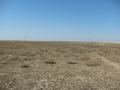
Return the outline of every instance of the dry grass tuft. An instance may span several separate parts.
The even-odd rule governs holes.
[[[71,62],[71,61],[66,64],[78,64],[75,62]]]
[[[4,65],[9,63],[7,62],[1,62],[0,64]]]
[[[9,60],[14,61],[18,61],[19,59],[19,57],[13,57]]]
[[[41,55],[40,58],[42,59],[46,59],[47,58],[46,55]]]
[[[0,53],[1,54],[3,55],[5,53],[1,52]]]
[[[30,52],[26,52],[26,56],[31,56],[32,57],[36,55],[35,53]]]
[[[25,64],[20,67],[25,68],[27,68],[31,66],[29,64]]]
[[[91,59],[89,55],[87,54],[82,56],[81,56],[80,60],[84,61],[89,60]]]
[[[95,61],[88,61],[87,63],[86,61],[86,66],[101,66],[101,62]]]
[[[43,63],[52,64],[56,64],[56,62],[54,60],[50,59],[46,61]]]

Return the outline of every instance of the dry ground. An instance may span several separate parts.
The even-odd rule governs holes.
[[[118,43],[98,43],[66,42],[31,42],[25,41],[27,42],[17,41],[0,41],[0,90],[120,90],[120,44]]]

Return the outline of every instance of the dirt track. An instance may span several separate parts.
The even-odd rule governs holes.
[[[112,66],[117,69],[120,70],[120,65],[117,64],[119,63],[113,62],[112,62],[104,57],[101,56],[95,53],[93,54],[97,56],[96,57],[102,58],[100,59],[108,65]]]

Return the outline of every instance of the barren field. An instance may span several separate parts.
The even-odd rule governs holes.
[[[0,90],[120,90],[120,43],[94,43],[74,42],[44,42],[12,41],[0,41]]]

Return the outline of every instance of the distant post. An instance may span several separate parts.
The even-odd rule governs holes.
[[[88,38],[88,43],[89,41],[89,36]]]
[[[25,38],[24,36],[24,40],[25,42]]]

